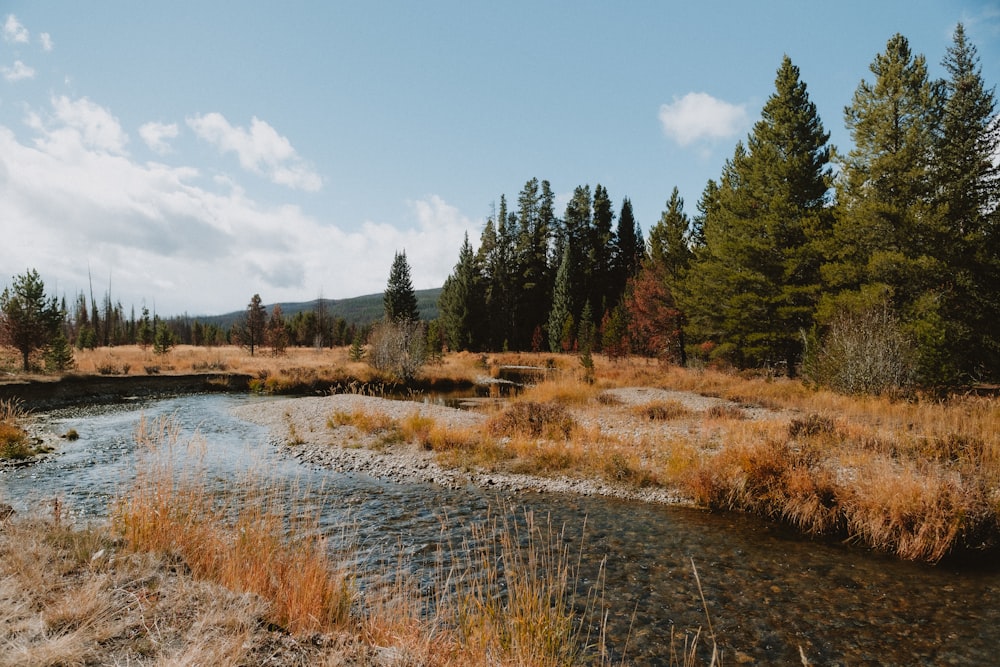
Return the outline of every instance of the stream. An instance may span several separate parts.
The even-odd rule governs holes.
[[[563,529],[572,554],[580,554],[580,583],[598,581],[604,559],[604,604],[609,608],[608,629],[613,655],[636,665],[669,665],[671,628],[683,634],[702,628],[702,645],[709,631],[705,608],[727,664],[803,664],[799,649],[815,665],[915,665],[992,664],[1000,647],[1000,568],[959,569],[953,565],[928,566],[903,562],[848,545],[810,539],[754,517],[602,498],[555,494],[522,493],[512,499],[518,513],[529,511]],[[211,394],[53,410],[36,416],[45,428],[59,434],[75,428],[80,439],[61,441],[56,454],[34,465],[0,469],[0,502],[10,503],[20,513],[49,514],[57,497],[65,514],[80,522],[104,518],[117,492],[133,478],[135,459],[133,432],[140,419],[170,416],[183,432],[182,441],[191,441],[196,431],[205,444],[197,455],[211,479],[222,485],[250,467],[296,485],[319,508],[323,527],[332,533],[350,525],[362,559],[392,563],[402,547],[407,565],[418,574],[433,567],[441,540],[460,544],[470,525],[505,507],[504,501],[474,486],[455,490],[425,483],[397,484],[358,474],[343,474],[304,465],[273,444],[262,427],[236,419],[230,412],[235,406],[271,398],[245,395]],[[704,606],[691,563],[696,566],[704,596]]]

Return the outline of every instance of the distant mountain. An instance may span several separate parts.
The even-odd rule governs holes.
[[[297,312],[317,310],[320,300],[329,317],[342,318],[349,323],[365,325],[381,320],[384,314],[383,294],[379,293],[345,299],[318,299],[307,302],[295,302],[291,303],[279,302],[283,315],[287,319],[293,317]],[[442,288],[415,290],[420,318],[426,321],[438,318],[437,302]],[[219,315],[192,317],[206,324],[215,324],[227,331],[245,311],[241,310]],[[275,304],[265,304],[269,313]]]

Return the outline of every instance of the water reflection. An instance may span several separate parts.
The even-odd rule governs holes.
[[[612,645],[619,656],[624,651],[636,665],[669,664],[670,629],[707,629],[705,611],[691,567],[692,558],[697,566],[713,628],[726,654],[726,663],[801,664],[800,648],[814,664],[990,664],[1000,643],[1000,577],[993,571],[957,572],[952,569],[904,563],[839,544],[806,539],[750,517],[608,499],[561,495],[525,494],[516,496],[518,506],[563,526],[572,552],[580,556],[580,586],[597,582],[605,556],[605,591]],[[330,534],[352,531],[359,546],[355,557],[373,572],[398,564],[400,547],[413,573],[430,582],[442,540],[459,545],[471,522],[481,522],[505,500],[472,488],[449,490],[430,484],[393,484],[361,475],[341,474],[306,466],[269,444],[263,429],[231,417],[230,408],[243,402],[271,400],[252,396],[210,395],[54,411],[43,416],[54,433],[76,428],[81,439],[63,443],[57,456],[37,465],[0,473],[0,499],[24,513],[57,497],[80,518],[105,516],[112,497],[133,475],[135,447],[131,436],[141,414],[151,418],[171,414],[188,437],[197,431],[205,439],[204,460],[211,478],[223,483],[249,468],[263,470],[300,489],[300,501],[315,509]]]

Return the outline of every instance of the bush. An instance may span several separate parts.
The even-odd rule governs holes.
[[[518,435],[530,437],[546,437],[552,439],[568,438],[574,427],[573,419],[562,405],[551,403],[541,403],[527,401],[513,404],[503,412],[490,419],[487,425],[488,433],[497,436],[507,436]]]
[[[912,342],[908,339],[889,305],[885,301],[856,309],[844,309],[834,317],[818,349],[806,355],[804,370],[807,377],[818,384],[827,386],[838,392],[850,394],[905,395],[911,391],[916,377],[916,357]]]
[[[369,364],[381,373],[403,382],[408,382],[414,378],[416,374],[426,361],[427,354],[426,337],[423,323],[409,320],[395,321],[386,320],[374,326],[369,339]]]

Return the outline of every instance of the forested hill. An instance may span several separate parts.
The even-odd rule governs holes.
[[[384,313],[383,293],[379,293],[344,299],[317,299],[307,302],[279,303],[284,318],[289,319],[301,312],[318,312],[322,306],[327,317],[343,319],[349,324],[366,325],[380,320]],[[421,319],[427,321],[438,318],[438,299],[442,288],[415,290]],[[226,331],[244,314],[246,310],[242,310],[213,316],[201,316],[194,318],[205,324],[215,325]],[[273,304],[267,304],[268,313],[273,308]]]

